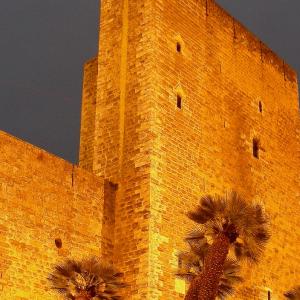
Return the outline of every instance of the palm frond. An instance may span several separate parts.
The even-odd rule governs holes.
[[[285,293],[284,296],[288,299],[296,300],[300,300],[300,286],[298,286],[293,289]]]
[[[224,274],[226,274],[226,277],[229,278],[233,277],[236,278],[236,273],[237,275],[240,271],[240,266],[236,260],[230,257],[225,261],[224,268]],[[241,280],[240,278],[239,280]]]
[[[185,238],[185,239],[187,242],[192,241],[201,242],[202,240],[206,240],[205,232],[202,227],[199,226],[195,228],[190,232],[189,232]]]
[[[65,299],[71,299],[83,292],[85,292],[91,295],[91,297],[98,297],[98,299],[118,299],[117,293],[119,289],[125,287],[124,283],[120,281],[122,273],[116,271],[114,267],[102,261],[95,257],[90,257],[92,258],[81,260],[83,261],[68,260],[61,264],[55,266],[54,271],[47,277],[51,284],[51,288],[55,290],[58,293],[64,295]]]
[[[217,214],[223,211],[225,207],[224,199],[220,198],[215,198],[209,195],[205,196],[203,196],[200,200],[200,202],[195,211],[188,212],[188,214],[187,214],[189,218],[197,223],[202,224],[206,223],[207,221],[212,220],[217,216]]]
[[[209,246],[206,238],[205,233],[199,225],[198,227],[194,228],[185,238],[185,240],[189,245],[193,253],[201,257],[207,252]]]
[[[234,291],[233,287],[225,284],[219,284],[218,290],[217,297],[222,300],[226,299],[228,296],[232,295]]]
[[[183,251],[178,254],[178,258],[181,263],[180,264],[176,274],[177,277],[190,281],[194,279],[201,271],[203,267],[203,263],[204,257],[200,255],[201,256],[197,255],[192,251]]]
[[[195,211],[188,213],[188,217],[198,223],[197,231],[192,233],[186,240],[190,242],[194,240],[202,240],[208,236],[213,239],[220,234],[227,235],[235,250],[236,257],[240,259],[244,258],[252,262],[257,262],[264,249],[265,245],[270,238],[269,227],[269,221],[265,213],[261,204],[251,202],[247,201],[236,193],[232,192],[225,197],[211,196],[205,196],[200,199],[200,202]]]
[[[217,293],[218,298],[223,300],[224,299],[228,296],[233,294],[235,289],[234,288],[235,285],[243,281],[241,276],[239,276],[240,269],[240,265],[237,262],[237,261],[231,258],[228,258],[225,262],[223,271],[223,275],[220,279],[218,290],[218,295]]]

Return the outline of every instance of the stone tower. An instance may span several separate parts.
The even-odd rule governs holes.
[[[182,299],[186,288],[184,282],[175,279],[174,274],[178,264],[176,253],[186,247],[182,239],[193,224],[184,215],[197,204],[199,197],[205,194],[221,194],[234,189],[249,199],[262,201],[270,215],[272,236],[262,261],[255,267],[243,266],[244,283],[240,285],[233,299],[282,299],[282,293],[300,282],[300,229],[299,225],[300,205],[300,127],[297,80],[295,72],[266,46],[230,16],[212,0],[101,0],[100,43],[98,55],[85,64],[84,73],[80,153],[80,166],[75,166],[45,151],[0,131],[0,300],[58,300],[51,291],[46,279],[54,265],[68,258],[81,258],[88,255],[100,255],[113,262],[125,274],[129,287],[124,291],[126,300],[171,300]]]
[[[262,200],[271,216],[273,236],[261,264],[257,268],[245,269],[246,282],[239,290],[234,299],[267,299],[268,291],[280,299],[283,291],[293,285],[300,259],[299,251],[300,229],[298,225],[300,204],[300,158],[298,88],[295,72],[265,45],[229,15],[212,0],[101,0],[100,43],[98,56],[85,65],[80,155],[80,166],[104,178],[107,182],[109,198],[105,215],[108,230],[102,250],[104,255],[108,255],[119,268],[123,270],[130,285],[125,299],[182,299],[184,285],[173,278],[177,263],[176,252],[184,248],[183,237],[192,224],[185,218],[185,213],[194,206],[201,195],[208,193],[223,193],[232,189],[241,193],[250,200]]]

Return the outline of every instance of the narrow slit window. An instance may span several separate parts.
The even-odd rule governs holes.
[[[181,53],[181,47],[182,49],[180,42],[177,42],[176,45],[176,49],[178,53]]]
[[[263,102],[259,101],[259,112],[262,113],[263,109],[262,103]]]
[[[259,140],[257,139],[253,139],[253,156],[258,159],[259,159],[259,149],[260,151],[259,146]]]
[[[271,291],[268,291],[268,300],[271,300]]]
[[[177,94],[177,108],[181,109],[182,107],[182,99],[181,95]]]
[[[58,239],[55,239],[55,244],[58,249],[62,248],[62,240],[60,238],[56,238]]]

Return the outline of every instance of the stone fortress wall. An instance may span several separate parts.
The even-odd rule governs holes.
[[[55,295],[49,291],[49,285],[46,279],[53,266],[67,258],[80,258],[91,255],[101,255],[101,250],[105,244],[104,235],[105,225],[103,225],[104,197],[105,192],[103,179],[99,178],[92,174],[46,152],[0,131],[0,234],[1,238],[0,247],[0,300],[44,300],[56,299]]]
[[[101,12],[97,86],[95,111],[93,172],[119,185],[116,196],[115,251],[114,262],[124,270],[131,285],[126,294],[127,299],[181,299],[185,286],[173,278],[178,264],[176,256],[177,251],[185,247],[182,238],[192,225],[185,216],[186,212],[194,207],[201,195],[208,193],[223,193],[233,188],[250,200],[263,201],[271,217],[273,236],[261,264],[256,268],[244,268],[246,280],[233,299],[264,299],[270,290],[273,298],[281,298],[282,292],[295,283],[299,259],[299,213],[300,187],[299,172],[300,162],[298,86],[295,72],[264,44],[211,0],[161,0],[157,1],[147,0],[103,0]]]
[[[282,293],[300,281],[298,272],[300,264],[299,246],[300,234],[299,222],[300,204],[300,127],[297,77],[294,71],[265,45],[211,0],[101,0],[101,11],[99,54],[85,64],[84,73],[80,153],[79,168],[0,131],[0,203],[2,210],[0,217],[0,229],[2,234],[0,276],[0,299],[54,299],[45,288],[47,275],[52,265],[64,257],[98,254],[111,261],[124,272],[129,286],[125,293],[125,299],[173,300],[183,298],[185,284],[174,277],[178,262],[176,253],[185,247],[183,237],[193,225],[184,214],[194,207],[201,195],[218,193],[222,194],[232,189],[241,193],[249,200],[262,201],[271,217],[272,237],[261,263],[256,268],[243,266],[244,282],[232,299],[267,299],[267,291],[271,291],[272,299],[282,299]],[[57,248],[55,240],[61,239],[63,248]]]

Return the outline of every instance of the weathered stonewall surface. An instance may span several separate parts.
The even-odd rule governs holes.
[[[173,276],[178,264],[176,253],[185,247],[183,237],[193,225],[184,214],[194,207],[201,195],[237,191],[251,201],[261,201],[270,215],[272,237],[260,264],[254,267],[243,266],[244,283],[240,285],[232,300],[268,299],[268,290],[274,299],[281,299],[283,292],[299,282],[300,254],[300,127],[297,77],[294,71],[265,45],[211,0],[101,0],[101,10],[99,54],[85,64],[84,73],[80,154],[79,168],[4,133],[0,133],[0,227],[2,240],[0,244],[0,299],[56,299],[49,291],[45,278],[51,266],[64,257],[98,254],[111,261],[124,272],[129,285],[124,293],[125,299],[173,300],[182,299],[187,285]],[[56,247],[55,240],[62,240],[62,248]]]

